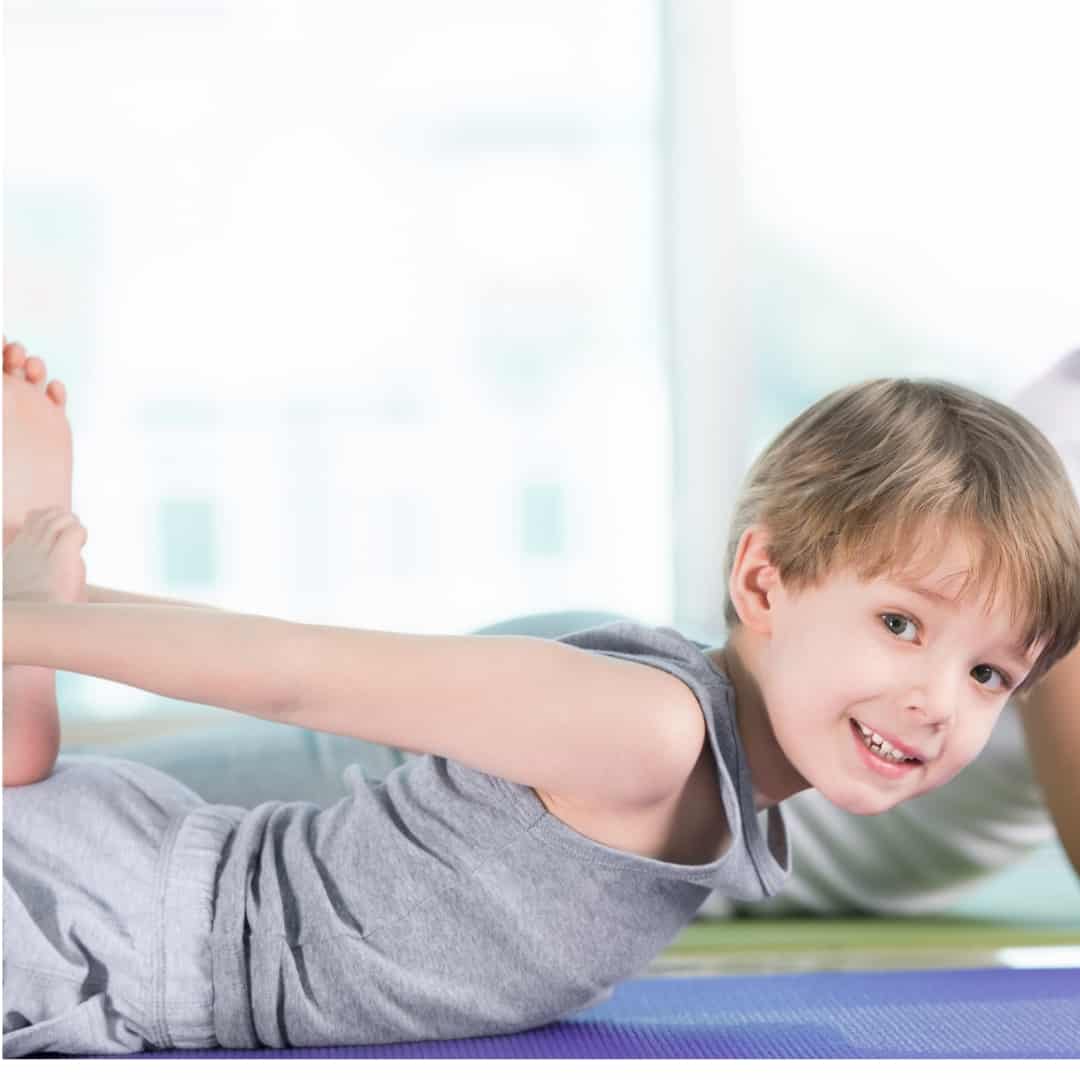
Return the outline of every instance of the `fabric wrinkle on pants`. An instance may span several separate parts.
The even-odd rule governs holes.
[[[41,1053],[126,1054],[158,1048],[197,1048],[216,1046],[212,1018],[210,934],[216,873],[222,850],[243,810],[209,805],[177,781],[146,766],[118,759],[80,755],[59,758],[51,776],[40,783],[4,790],[4,1057]]]

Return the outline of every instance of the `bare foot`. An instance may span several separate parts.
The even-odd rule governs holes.
[[[65,412],[66,390],[57,380],[46,383],[46,367],[37,356],[28,356],[22,345],[3,340],[3,547],[8,547],[31,510],[48,506],[71,509],[72,446],[71,431]],[[28,773],[22,776],[7,755],[9,737],[28,727],[47,734],[42,743],[48,762],[43,771],[47,775],[59,743],[59,717],[55,692],[55,672],[44,667],[3,667],[3,708],[5,749],[4,784],[26,782],[41,778],[39,763],[27,763]]]
[[[66,390],[57,379],[47,383],[45,365],[37,356],[29,356],[19,343],[9,343],[5,340],[3,346],[3,541],[5,548],[31,510],[48,505],[71,509],[72,443],[70,426],[65,412]]]

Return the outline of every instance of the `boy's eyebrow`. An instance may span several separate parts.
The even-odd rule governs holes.
[[[940,604],[948,604],[952,602],[950,598],[939,592],[928,587],[913,582],[903,581],[900,583],[904,588],[923,596],[932,602]]]
[[[899,581],[900,586],[923,597],[938,605],[946,605],[952,602],[950,598],[935,590],[915,582],[907,581]],[[1029,667],[1033,662],[1028,651],[1024,650],[1019,644],[1015,643],[1005,647],[1006,655],[1022,668]]]

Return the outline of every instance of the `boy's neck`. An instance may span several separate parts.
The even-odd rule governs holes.
[[[809,783],[791,765],[775,737],[757,674],[761,668],[760,644],[755,636],[736,626],[725,645],[708,653],[709,658],[727,677],[735,690],[735,718],[740,740],[746,753],[753,786],[755,808],[759,810],[768,808],[807,788]]]

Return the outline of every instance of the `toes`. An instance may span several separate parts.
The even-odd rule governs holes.
[[[46,373],[46,369],[42,360],[38,357],[32,355],[27,358],[25,367],[26,377],[28,381],[35,385],[40,383],[44,380]]]
[[[44,363],[39,357],[27,354],[25,349],[19,342],[7,343],[5,338],[3,349],[3,369],[5,373],[13,375],[20,375],[33,385],[41,385],[46,375],[46,367]]]
[[[51,380],[46,388],[46,394],[53,402],[59,406],[64,406],[67,398],[65,385],[59,380]]]
[[[14,374],[22,374],[27,360],[25,349],[19,342],[9,343],[5,342],[3,349],[3,369],[5,373]]]
[[[37,387],[43,384],[47,373],[46,366],[40,357],[27,354],[25,348],[18,342],[10,342],[3,338],[3,370],[5,374],[21,377]],[[51,380],[44,388],[47,395],[56,405],[65,406],[67,398],[66,389],[61,380]]]

